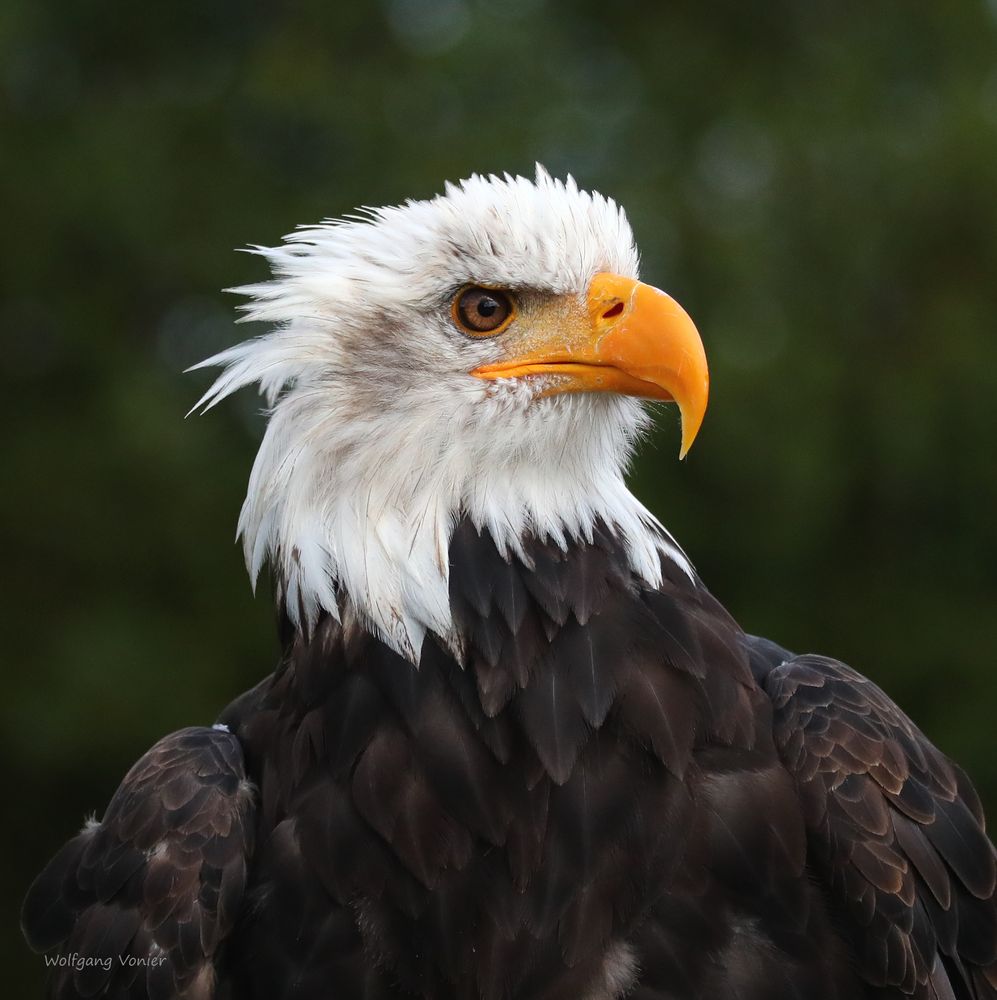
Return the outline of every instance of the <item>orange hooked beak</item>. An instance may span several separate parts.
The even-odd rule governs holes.
[[[604,391],[678,403],[682,422],[681,459],[686,456],[701,426],[708,402],[709,376],[704,348],[697,329],[684,309],[667,294],[642,282],[608,273],[597,274],[591,281],[587,295],[587,322],[574,337],[558,330],[556,342],[543,344],[515,357],[475,369],[471,374],[486,380],[547,375],[549,383],[539,395],[546,396],[567,392]]]

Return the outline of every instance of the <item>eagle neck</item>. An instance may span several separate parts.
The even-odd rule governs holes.
[[[642,410],[634,400],[585,393],[524,406],[514,400],[468,399],[448,423],[432,408],[411,407],[402,413],[385,410],[370,425],[347,420],[332,427],[316,413],[316,394],[296,391],[275,407],[254,466],[240,521],[240,532],[252,578],[269,562],[276,580],[278,595],[293,623],[307,633],[325,612],[348,628],[365,628],[411,662],[418,664],[426,635],[435,635],[458,655],[465,644],[450,601],[451,541],[458,526],[465,521],[490,538],[502,556],[529,563],[527,545],[534,539],[566,551],[572,544],[591,544],[600,525],[615,533],[627,568],[651,587],[660,581],[663,555],[692,573],[687,560],[662,526],[626,487],[624,470],[631,442],[642,426]]]

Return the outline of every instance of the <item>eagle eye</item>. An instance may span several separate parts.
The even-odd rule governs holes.
[[[515,314],[514,304],[510,296],[504,291],[477,286],[470,286],[461,290],[454,299],[452,306],[453,319],[463,333],[473,336],[484,336],[497,334],[506,328],[511,322]]]

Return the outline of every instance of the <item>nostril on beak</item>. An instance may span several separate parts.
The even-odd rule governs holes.
[[[610,319],[621,315],[624,310],[624,303],[620,300],[618,300],[602,313],[602,319]]]

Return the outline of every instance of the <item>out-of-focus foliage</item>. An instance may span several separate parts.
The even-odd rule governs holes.
[[[2,895],[8,917],[2,956],[7,996],[35,995],[43,970],[13,934],[14,912],[30,877],[91,809],[102,809],[126,767],[159,736],[185,724],[209,722],[220,707],[271,669],[276,650],[267,595],[253,599],[231,535],[261,423],[250,395],[204,418],[181,419],[207,381],[180,370],[240,336],[221,288],[262,277],[263,263],[230,248],[275,240],[291,227],[353,208],[435,193],[442,181],[475,171],[531,171],[534,159],[619,198],[628,208],[644,254],[644,276],[674,293],[699,322],[712,361],[714,402],[689,461],[677,464],[677,418],[669,411],[636,465],[636,488],[684,544],[707,582],[746,627],[799,649],[838,654],[880,682],[973,775],[993,813],[997,808],[997,763],[992,722],[997,694],[997,4],[774,2],[635,3],[456,0],[387,0],[383,3],[168,3],[6,0],[0,8],[0,99],[3,196],[0,319],[4,391],[2,511],[6,634],[1,712],[6,814]]]

